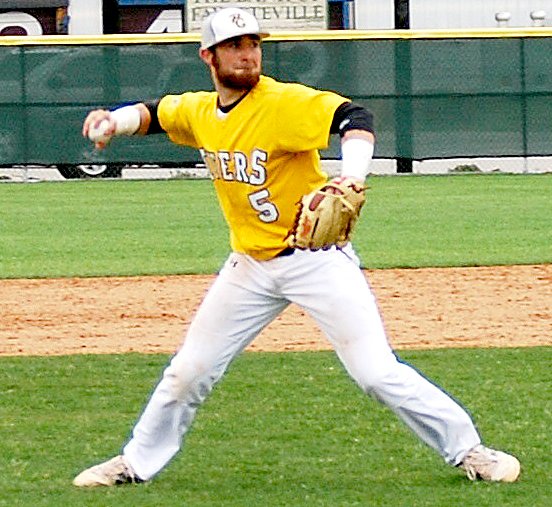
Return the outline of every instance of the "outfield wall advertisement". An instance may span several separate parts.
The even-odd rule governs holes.
[[[271,30],[305,30],[326,29],[328,25],[327,10],[327,0],[245,0],[239,2],[239,6],[255,15],[264,29]],[[228,2],[219,0],[189,0],[186,5],[187,32],[201,31],[201,21],[212,12],[229,4]],[[230,5],[237,5],[233,1]]]

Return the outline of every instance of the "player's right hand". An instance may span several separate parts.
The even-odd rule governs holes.
[[[96,149],[104,149],[115,134],[116,127],[116,123],[109,110],[98,109],[90,112],[84,121],[82,131],[83,137],[90,139],[94,144]]]

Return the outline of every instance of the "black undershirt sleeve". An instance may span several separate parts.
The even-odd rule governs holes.
[[[166,132],[162,128],[159,122],[157,111],[160,100],[150,101],[144,102],[144,104],[150,113],[151,121],[146,134],[156,134]]]
[[[336,109],[330,129],[330,134],[339,134],[342,138],[346,131],[357,129],[374,133],[373,120],[373,116],[371,112],[362,106],[349,102],[345,102]]]

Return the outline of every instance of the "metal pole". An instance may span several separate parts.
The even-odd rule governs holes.
[[[526,77],[525,45],[525,38],[519,38],[520,50],[521,84],[521,103],[522,125],[522,145],[524,161],[524,172],[528,172],[528,120],[527,102]]]
[[[410,17],[409,0],[394,0],[394,11],[395,29],[410,29]]]
[[[395,125],[396,147],[396,168],[398,173],[412,173],[413,168],[412,153],[412,105],[411,94],[412,90],[411,77],[411,40],[396,40],[395,45],[395,84],[397,96],[395,100]],[[410,29],[410,19],[409,0],[394,0],[395,14],[395,29]]]

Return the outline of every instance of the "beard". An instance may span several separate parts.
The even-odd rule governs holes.
[[[250,90],[259,82],[260,76],[260,70],[256,69],[247,69],[241,70],[238,74],[234,71],[222,71],[220,62],[216,54],[213,60],[213,65],[217,79],[224,87],[235,90]]]

